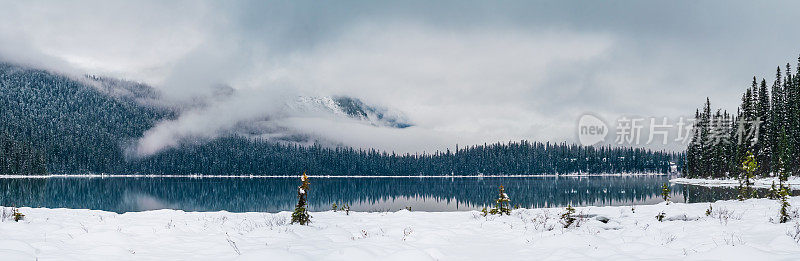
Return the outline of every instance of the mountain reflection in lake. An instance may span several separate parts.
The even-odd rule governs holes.
[[[408,207],[415,211],[459,211],[474,210],[493,203],[499,185],[504,185],[513,205],[524,207],[551,207],[597,205],[623,205],[654,204],[660,202],[661,185],[669,180],[664,176],[610,176],[604,177],[448,178],[311,178],[310,204],[312,211],[328,211],[333,203],[350,205],[352,211],[394,211]],[[169,208],[190,211],[216,211],[247,212],[256,211],[275,212],[292,210],[296,202],[296,189],[299,184],[298,178],[115,178],[0,179],[0,205],[57,208],[95,209],[119,212],[138,211]],[[672,199],[676,202],[704,202],[735,198],[736,192],[735,188],[710,188],[672,184]]]

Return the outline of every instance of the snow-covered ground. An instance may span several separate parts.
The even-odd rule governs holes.
[[[718,187],[722,186],[729,187],[734,187],[739,185],[739,181],[736,179],[700,179],[680,178],[670,179],[670,182],[680,184],[701,185],[699,186]],[[774,181],[776,185],[780,183],[777,177],[771,177],[769,178],[765,178],[755,179],[754,182],[753,187],[762,188],[770,188]],[[800,177],[793,177],[795,176],[789,178],[787,184],[792,188],[796,189],[800,189]]]
[[[765,199],[753,199],[745,201],[720,201],[713,203],[682,204],[678,203],[641,206],[575,208],[587,217],[580,227],[565,229],[557,222],[563,208],[514,210],[511,216],[481,216],[479,212],[411,212],[407,211],[372,213],[314,212],[311,226],[289,225],[290,212],[270,213],[188,212],[173,210],[161,210],[120,214],[95,210],[20,208],[26,218],[17,223],[7,218],[0,222],[0,260],[644,260],[800,260],[800,225],[795,221],[783,224],[771,222],[777,217],[779,206],[777,201]],[[663,222],[656,221],[655,216],[662,211],[666,214]],[[791,199],[792,206],[800,206],[800,196]],[[712,216],[704,215],[710,204],[713,208]],[[600,217],[609,218],[607,223],[599,222]]]

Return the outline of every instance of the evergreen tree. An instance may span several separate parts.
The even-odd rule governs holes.
[[[562,224],[564,228],[568,228],[574,224],[577,219],[574,215],[575,213],[575,209],[569,205],[565,208],[565,213],[562,214],[560,219]]]
[[[668,204],[670,203],[670,197],[671,199],[670,193],[671,191],[669,186],[668,183],[664,183],[662,186],[662,190],[661,194],[664,201]]]
[[[772,155],[772,146],[771,146],[773,137],[770,134],[771,124],[770,117],[770,99],[767,87],[766,80],[762,79],[758,90],[758,105],[756,119],[760,124],[758,134],[756,148],[756,154],[759,156],[755,159],[761,164],[757,175],[764,176],[769,176],[771,168],[770,165],[770,155]]]
[[[768,198],[771,199],[779,199],[781,191],[780,190],[776,185],[774,180],[773,180],[770,187],[768,194]]]
[[[495,201],[495,207],[490,210],[489,213],[494,215],[495,214],[504,215],[502,214],[509,215],[510,215],[511,211],[509,207],[510,197],[509,199],[508,195],[505,193],[503,185],[499,186],[499,193],[498,197]]]
[[[787,135],[785,129],[781,133],[781,139],[780,143],[781,152],[779,157],[779,179],[780,183],[779,186],[780,192],[779,196],[781,201],[781,207],[779,217],[780,224],[788,222],[791,218],[789,214],[789,209],[790,205],[788,201],[789,193],[789,188],[787,182],[790,175],[789,169],[791,164],[790,163],[791,152],[792,148],[790,147]]]
[[[781,81],[781,72],[780,67],[778,67],[775,80],[772,87],[772,108],[770,118],[769,129],[771,137],[780,137],[781,131],[785,129],[785,110],[786,106],[784,92]],[[771,143],[772,151],[780,151],[780,138],[772,138]],[[780,158],[773,153],[771,165],[779,165]]]
[[[744,200],[753,197],[753,193],[752,186],[753,182],[752,181],[758,168],[758,164],[756,160],[754,155],[750,152],[748,152],[746,158],[742,164],[742,173],[739,177],[739,200]]]
[[[781,167],[789,175],[795,175],[800,165],[800,80],[799,73],[793,74],[791,66],[787,64],[785,68],[777,67],[771,91],[767,91],[767,82],[764,78],[759,83],[754,76],[750,86],[742,93],[741,104],[733,116],[719,110],[712,114],[709,97],[701,109],[695,112],[694,132],[686,152],[684,174],[689,177],[737,178],[743,181],[740,187],[746,194],[748,179],[770,176],[780,172]],[[758,163],[754,173],[747,173],[741,164],[749,160]],[[783,135],[787,138],[786,145],[782,145]],[[751,159],[747,156],[751,153],[756,156]],[[785,148],[791,148],[784,153]],[[743,198],[748,198],[743,194]]]
[[[301,178],[301,186],[298,187],[298,202],[292,215],[292,224],[297,223],[301,225],[306,225],[310,223],[310,219],[311,217],[308,213],[308,209],[307,196],[309,188],[309,184],[308,177],[304,172]]]

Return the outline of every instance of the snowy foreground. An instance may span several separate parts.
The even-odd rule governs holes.
[[[670,182],[680,184],[698,185],[702,186],[713,187],[732,187],[739,186],[739,180],[735,179],[700,179],[680,178],[670,179]],[[777,177],[772,177],[768,178],[753,179],[753,187],[760,188],[770,188],[773,183],[777,185],[776,186],[780,183]],[[786,184],[791,188],[800,189],[800,177],[796,177],[792,176],[788,180]]]
[[[800,225],[794,221],[784,224],[773,223],[779,208],[778,202],[764,198],[744,201],[721,201],[714,203],[712,216],[705,216],[709,203],[687,204],[677,203],[630,207],[588,207],[576,209],[587,217],[578,228],[565,229],[558,222],[561,208],[515,210],[511,216],[481,216],[479,212],[412,212],[406,211],[375,213],[314,212],[311,226],[289,225],[289,212],[276,213],[187,212],[172,210],[162,210],[119,214],[101,211],[66,209],[20,208],[27,218],[17,223],[7,217],[0,224],[0,260],[427,260],[677,260],[800,260]],[[666,214],[663,222],[656,221],[655,216],[663,210]],[[791,199],[792,206],[800,206],[800,196]]]

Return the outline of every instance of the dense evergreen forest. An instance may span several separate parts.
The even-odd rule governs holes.
[[[14,140],[7,133],[0,133],[0,175],[4,175],[22,173],[35,174],[35,175],[46,173],[45,161],[45,155],[39,150],[35,148],[30,144]]]
[[[187,144],[132,163],[130,169],[147,173],[180,174],[202,173],[207,174],[247,174],[252,173],[273,175],[298,174],[304,172],[331,175],[473,175],[481,174],[500,175],[575,173],[637,173],[641,172],[662,173],[669,171],[669,161],[679,158],[679,154],[652,151],[641,149],[579,146],[564,143],[555,144],[523,141],[466,147],[427,154],[397,154],[370,150],[347,148],[328,148],[317,145],[313,146],[286,145],[238,137],[229,137],[194,145]]]
[[[758,166],[756,174],[762,177],[775,176],[781,173],[788,175],[797,175],[800,164],[800,74],[792,72],[791,64],[787,63],[783,69],[779,66],[774,80],[769,84],[766,79],[757,80],[754,76],[751,86],[743,92],[741,104],[734,113],[719,109],[713,110],[709,98],[702,109],[697,109],[694,136],[687,149],[685,174],[690,177],[737,178],[742,174],[742,165],[748,154],[753,154]],[[798,67],[800,67],[800,58],[798,58]]]
[[[3,110],[3,120],[0,124],[0,130],[19,142],[31,144],[46,154],[45,161],[49,172],[58,173],[115,172],[124,170],[125,159],[121,146],[139,137],[159,120],[172,116],[170,111],[149,106],[143,106],[128,98],[115,97],[86,84],[66,77],[41,70],[28,69],[14,65],[0,63],[0,106]]]
[[[119,84],[109,90],[109,81],[97,85],[98,78],[75,79],[41,70],[27,68],[0,62],[0,105],[3,109],[3,120],[0,125],[3,136],[3,174],[36,174],[45,172],[63,174],[100,173],[123,174],[236,174],[295,175],[305,171],[319,175],[504,175],[570,173],[617,173],[668,172],[671,161],[681,163],[682,154],[631,148],[589,147],[563,143],[557,144],[522,141],[471,146],[438,152],[415,154],[398,154],[367,149],[357,149],[344,147],[304,146],[238,136],[230,136],[208,141],[185,140],[181,145],[145,158],[127,158],[124,148],[161,120],[174,118],[181,110],[140,102],[144,98],[158,97],[156,91],[145,85],[133,84]]]

